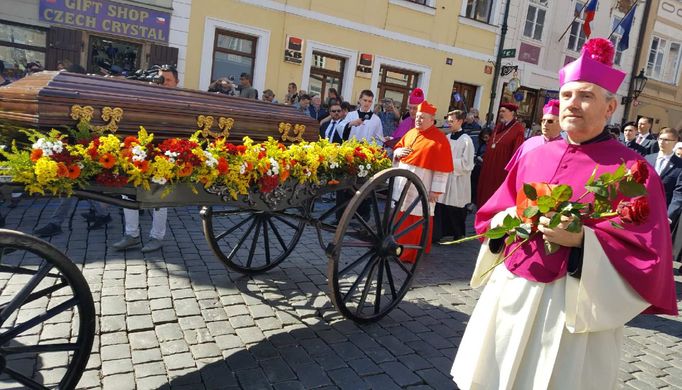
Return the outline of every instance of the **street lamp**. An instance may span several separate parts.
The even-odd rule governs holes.
[[[644,69],[641,69],[640,73],[635,77],[633,79],[633,83],[632,94],[622,98],[621,104],[625,105],[629,105],[632,101],[638,98],[641,93],[644,89],[648,80],[648,79],[644,74]]]

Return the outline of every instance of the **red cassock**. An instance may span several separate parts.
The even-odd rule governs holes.
[[[407,156],[401,159],[402,163],[434,172],[422,172],[420,176],[420,170],[413,170],[423,181],[427,191],[439,192],[430,179],[426,181],[424,175],[433,178],[433,173],[449,173],[453,171],[453,166],[449,141],[445,135],[434,126],[422,131],[415,129],[410,130],[396,145],[396,149],[402,147],[410,147],[414,150]],[[402,244],[419,244],[423,229],[418,227],[398,238],[398,242]],[[412,214],[407,216],[405,220],[395,231],[399,233],[406,228],[421,220],[425,216]],[[425,253],[429,253],[431,248],[431,240],[433,221],[433,205],[429,204],[430,213],[428,217],[430,221],[429,228],[427,235]],[[417,251],[413,249],[405,249],[400,257],[402,261],[412,263],[416,262]],[[400,211],[395,220],[400,220],[404,213]]]
[[[485,152],[477,189],[477,203],[478,207],[483,206],[486,202],[503,182],[507,175],[505,167],[520,146],[524,141],[524,127],[523,123],[514,120],[506,125],[499,123],[490,137],[487,143],[487,147]]]

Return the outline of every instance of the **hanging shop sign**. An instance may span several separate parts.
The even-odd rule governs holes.
[[[40,0],[39,13],[40,20],[54,25],[59,25],[77,29],[94,31],[137,39],[168,43],[171,13],[129,5],[106,0]]]
[[[302,59],[303,39],[296,37],[291,36],[287,36],[286,47],[284,53],[284,61],[296,64],[302,64],[303,60]]]

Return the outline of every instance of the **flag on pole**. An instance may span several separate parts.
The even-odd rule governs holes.
[[[629,48],[629,36],[632,26],[637,4],[635,4],[630,11],[624,18],[621,22],[621,26],[623,33],[620,40],[618,44],[618,49],[623,52]]]
[[[583,30],[585,34],[586,38],[589,38],[591,34],[591,29],[590,24],[594,17],[596,12],[598,0],[590,0],[585,9],[584,16],[585,20],[583,24]]]

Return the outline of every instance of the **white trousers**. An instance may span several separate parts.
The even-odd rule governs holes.
[[[167,208],[160,208],[158,209],[153,209],[152,214],[152,227],[150,233],[150,238],[161,240],[163,240],[166,232],[167,214]],[[135,237],[140,237],[139,210],[127,209],[124,208],[125,234]]]

